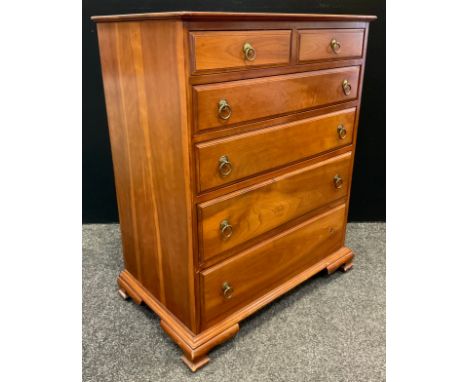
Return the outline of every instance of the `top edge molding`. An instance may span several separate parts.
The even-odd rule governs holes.
[[[256,20],[273,21],[372,21],[378,18],[373,15],[357,15],[335,14],[308,14],[302,13],[298,14],[290,13],[261,13],[215,12],[199,12],[179,11],[177,12],[141,13],[133,14],[107,15],[97,15],[90,18],[95,22],[109,22],[130,21],[153,20],[160,20],[173,19],[197,21],[222,21],[226,20],[235,21],[252,21]]]

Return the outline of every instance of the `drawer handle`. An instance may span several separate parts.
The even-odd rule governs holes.
[[[341,43],[335,39],[332,39],[330,43],[330,45],[332,49],[335,54],[338,54],[341,48]]]
[[[233,288],[232,288],[228,282],[224,282],[222,286],[222,288],[223,294],[225,299],[231,299],[232,296],[234,292]]]
[[[334,176],[334,184],[336,189],[341,189],[343,185],[343,180],[338,174]]]
[[[223,220],[220,224],[220,232],[223,239],[227,239],[231,237],[233,233],[233,227],[229,224],[228,220]]]
[[[229,160],[228,156],[224,155],[219,158],[218,171],[221,176],[224,177],[228,176],[232,171],[232,164]]]
[[[250,61],[254,61],[256,58],[256,52],[252,45],[250,43],[246,42],[243,47],[244,54],[245,60]]]
[[[337,131],[340,139],[344,139],[346,137],[347,131],[345,127],[341,124],[337,127]]]
[[[350,82],[349,84],[348,80],[344,80],[342,84],[343,91],[346,96],[350,95],[351,91],[352,88]]]
[[[218,104],[218,117],[224,120],[228,120],[231,116],[232,112],[232,110],[229,104],[226,99],[221,99]]]

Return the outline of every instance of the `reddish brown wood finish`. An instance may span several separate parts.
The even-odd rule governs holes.
[[[313,265],[340,248],[345,225],[345,206],[341,205],[337,208],[284,232],[251,248],[240,254],[202,272],[201,284],[202,302],[202,328],[209,327],[214,321],[218,321],[223,318],[231,311],[247,304],[273,287],[282,283],[292,276]],[[234,290],[228,299],[223,293],[223,286],[226,282]]]
[[[184,361],[193,372],[208,363],[208,350],[237,334],[240,321],[321,270],[351,269],[354,254],[343,245],[359,112],[369,22],[374,16],[209,13],[201,12],[171,12],[158,14],[96,16],[115,177],[125,262],[125,268],[118,279],[121,296],[146,304],[161,318],[161,327],[182,348]],[[227,154],[233,161],[233,173],[221,180],[217,174],[218,156]],[[233,235],[226,243],[219,240],[219,220],[224,217],[235,222]],[[239,48],[247,37],[257,50],[255,60],[249,63],[239,58]],[[232,116],[225,123],[217,116],[219,97],[226,98],[232,107]],[[341,53],[332,55],[323,49],[332,35],[341,41]],[[222,287],[226,280],[234,290],[232,299],[224,300]],[[335,189],[333,176],[344,173],[342,188]],[[337,126],[341,122],[348,130],[342,140],[337,136]],[[349,95],[344,95],[342,84],[343,79],[350,81],[352,89]]]
[[[235,336],[239,329],[238,323],[250,315],[254,313],[275,299],[321,271],[332,266],[338,268],[352,263],[353,253],[349,248],[341,247],[341,248],[303,271],[291,277],[287,281],[276,287],[271,289],[245,306],[235,311],[224,319],[214,324],[207,329],[195,335],[173,315],[127,271],[121,273],[118,280],[121,285],[125,284],[127,288],[132,290],[132,294],[137,297],[139,301],[144,301],[161,319],[160,325],[163,329],[184,352],[184,361],[193,372],[206,364],[208,360],[206,355],[213,347]]]
[[[184,55],[182,23],[173,21],[152,21],[143,23],[134,22],[98,24],[98,32],[109,128],[110,132],[125,263],[125,268],[188,327],[195,331],[195,304],[192,247],[191,213],[189,132],[187,120],[186,87],[183,64],[179,58]],[[164,50],[164,57],[159,54],[159,50]],[[156,78],[158,86],[153,86]],[[160,92],[166,96],[160,97]],[[164,72],[164,76],[157,75]]]
[[[252,132],[199,144],[196,147],[198,162],[198,178],[199,190],[202,191],[225,184],[259,173],[277,168],[283,165],[305,159],[327,151],[351,144],[352,140],[355,115],[355,108],[326,114]],[[232,163],[232,172],[226,176],[221,175],[218,166],[221,156],[227,156]],[[345,131],[344,135],[340,135],[340,131]],[[340,126],[345,130],[339,130]]]
[[[201,130],[237,124],[252,120],[284,114],[340,102],[348,101],[357,98],[360,66],[334,69],[271,77],[231,82],[220,84],[194,86],[196,107],[195,112],[197,124],[197,130]],[[231,117],[226,120],[220,119],[218,111],[219,101],[225,99],[232,110]],[[351,91],[349,95],[345,95],[342,84],[346,79],[351,85]]]
[[[148,20],[154,20],[177,19],[187,20],[230,21],[249,21],[274,20],[313,21],[372,21],[376,19],[376,16],[368,15],[322,14],[305,14],[283,13],[227,12],[203,12],[178,11],[174,12],[145,13],[137,14],[107,15],[97,16],[93,16],[92,20],[96,22],[109,22],[139,20],[137,21]]]
[[[302,62],[332,59],[339,59],[361,57],[363,51],[364,29],[330,29],[322,30],[312,29],[310,30],[299,30],[299,61]],[[341,46],[334,51],[331,42],[334,41]]]
[[[272,31],[230,31],[194,32],[190,33],[192,45],[193,68],[194,72],[201,72],[219,69],[244,68],[263,66],[276,66],[288,64],[290,59],[290,49],[291,31],[287,30],[274,30]],[[243,49],[245,43],[251,44],[255,51],[255,58],[250,61],[246,59]]]
[[[257,185],[210,201],[199,205],[199,243],[201,260],[205,261],[254,237],[268,231],[321,206],[343,197],[347,194],[348,188],[351,153],[347,153],[315,165],[292,172]],[[226,239],[220,231],[220,223],[226,220],[232,227],[232,236]],[[341,188],[336,188],[334,181],[334,176],[340,176],[342,180]]]

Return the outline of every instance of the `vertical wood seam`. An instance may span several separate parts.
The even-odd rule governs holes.
[[[195,278],[193,252],[193,242],[194,238],[193,233],[193,190],[191,176],[191,167],[190,163],[191,159],[191,149],[192,145],[191,140],[191,131],[189,111],[187,99],[188,92],[190,88],[188,84],[188,80],[187,69],[185,60],[183,60],[183,65],[180,64],[181,60],[179,58],[177,74],[180,92],[179,95],[180,109],[183,114],[182,123],[183,121],[183,130],[181,136],[182,141],[184,166],[188,172],[188,178],[184,177],[184,188],[189,191],[184,193],[187,205],[187,224],[188,246],[190,253],[187,253],[188,260],[187,265],[188,269],[189,305],[190,325],[192,330],[196,329],[195,288]],[[175,24],[176,53],[180,53],[181,57],[185,57],[184,28],[182,21],[177,21]]]
[[[129,141],[128,123],[125,105],[125,93],[122,81],[122,69],[120,59],[120,46],[121,42],[119,30],[119,25],[115,24],[116,45],[117,55],[117,64],[120,75],[118,80],[121,96],[120,96],[123,121],[123,130],[125,137],[125,142],[129,164],[130,192],[132,223],[132,228],[135,239],[138,237],[138,227],[136,226],[137,218],[136,214],[135,197],[133,183],[132,160]],[[133,240],[134,245],[135,257],[137,272],[137,278],[141,280],[140,244],[138,240]]]
[[[138,98],[146,107],[140,109],[138,114],[140,123],[144,136],[144,140],[145,154],[147,159],[150,184],[151,205],[154,212],[152,215],[157,249],[154,254],[156,262],[158,265],[159,287],[160,299],[163,304],[165,304],[165,297],[164,278],[162,270],[162,259],[158,216],[159,216],[157,203],[155,197],[155,186],[154,188],[155,179],[153,173],[153,160],[151,138],[149,131],[148,108],[148,104],[145,84],[143,78],[145,71],[143,56],[144,54],[142,47],[141,32],[141,24],[138,23],[135,30],[138,36],[138,39],[136,44],[131,40],[132,53],[134,53],[140,60],[141,64],[141,68],[136,65],[134,67],[136,75]],[[144,112],[142,115],[142,109]]]

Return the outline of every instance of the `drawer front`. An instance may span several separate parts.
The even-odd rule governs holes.
[[[192,44],[192,54],[194,58],[194,72],[226,69],[234,69],[264,66],[275,66],[288,64],[290,59],[290,51],[291,31],[287,30],[273,30],[271,31],[237,31],[203,32],[194,32],[190,33]]]
[[[291,277],[312,266],[341,247],[345,226],[345,204],[294,227],[215,266],[203,271],[201,275],[202,310],[202,325],[206,327],[212,321],[222,319],[231,312],[259,297]]]
[[[202,262],[257,236],[324,205],[347,195],[350,174],[351,152],[341,155],[272,179],[250,188],[226,195],[202,204],[198,206],[200,229],[200,252]]]
[[[328,29],[323,30],[299,30],[299,62],[322,60],[353,58],[357,58],[361,57],[363,52],[364,29]]]
[[[349,67],[286,75],[255,79],[235,81],[224,83],[195,86],[195,118],[198,130],[217,128],[268,117],[295,112],[325,105],[352,100],[357,98],[360,66]]]
[[[199,181],[199,190],[202,191],[303,159],[333,149],[352,143],[353,132],[356,108],[352,108],[274,127],[199,144],[196,147],[198,161]]]

